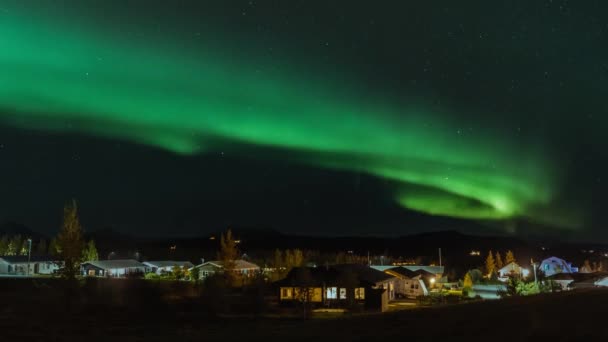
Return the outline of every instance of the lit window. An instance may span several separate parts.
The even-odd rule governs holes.
[[[361,300],[365,299],[365,289],[363,288],[355,288],[355,299]]]
[[[292,297],[292,289],[290,288],[281,288],[281,299],[291,299]]]
[[[346,288],[340,288],[340,299],[346,299]]]
[[[326,298],[329,299],[337,299],[337,288],[335,287],[330,287],[326,289]]]

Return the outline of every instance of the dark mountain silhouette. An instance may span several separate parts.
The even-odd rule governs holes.
[[[0,224],[0,235],[19,235],[37,240],[43,238],[47,238],[44,235],[34,231],[28,227],[22,224],[16,222],[8,221]]]

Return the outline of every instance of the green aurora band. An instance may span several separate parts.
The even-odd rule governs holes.
[[[407,208],[434,215],[479,219],[505,219],[522,217],[563,227],[575,226],[579,223],[552,211],[551,206],[558,177],[553,172],[553,163],[541,149],[533,149],[521,142],[509,141],[489,130],[461,131],[457,123],[441,109],[423,105],[396,105],[379,98],[364,98],[338,80],[316,79],[309,73],[294,68],[280,72],[258,72],[260,66],[235,58],[227,59],[209,52],[215,48],[209,45],[206,50],[200,45],[175,44],[168,40],[141,38],[135,42],[113,36],[93,27],[87,30],[47,18],[28,18],[14,11],[0,15],[0,120],[9,125],[52,132],[72,132],[131,141],[161,148],[180,154],[205,153],[240,144],[284,150],[286,158],[314,166],[356,172],[363,172],[393,181],[396,201]]]

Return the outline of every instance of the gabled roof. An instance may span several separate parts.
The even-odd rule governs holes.
[[[403,265],[402,267],[411,271],[417,272],[418,271],[423,271],[429,274],[435,275],[444,273],[444,266],[437,266],[415,265]],[[382,271],[396,267],[397,266],[391,265],[371,265],[371,267],[377,270]]]
[[[125,259],[123,260],[110,260],[88,261],[82,264],[84,265],[89,264],[96,267],[103,269],[131,268],[145,268],[146,266],[136,260],[130,259]]]
[[[346,275],[350,273],[354,275],[360,286],[371,286],[395,277],[364,265],[354,264],[345,264],[343,265],[335,265],[327,267],[294,267],[283,280],[275,283],[280,286],[298,286],[303,280],[302,278],[310,278],[305,280],[310,286],[334,286],[338,285],[345,280]]]
[[[391,268],[385,270],[384,272],[390,274],[394,274],[397,276],[411,279],[421,275],[420,274],[400,266],[395,267]]]
[[[511,271],[520,272],[520,270],[523,268],[520,266],[515,262],[510,262],[510,263],[504,266],[500,269],[499,268],[499,272],[502,271],[507,272]]]
[[[27,263],[28,261],[28,256],[2,256],[0,259],[4,260],[6,262],[11,264],[20,263]],[[51,263],[58,262],[58,261],[56,257],[48,256],[31,256],[29,260],[31,262],[47,262]]]
[[[246,261],[241,259],[234,261],[235,266],[235,270],[253,269],[257,270],[260,267],[255,264]],[[202,267],[207,265],[211,265],[219,268],[223,268],[224,266],[223,267],[224,262],[222,261],[209,261],[202,264],[195,266],[197,268]]]
[[[147,261],[142,263],[144,264],[153,267],[159,267],[157,268],[168,267],[174,267],[172,266],[185,267],[190,268],[194,266],[190,261],[171,261],[167,260],[165,261]]]

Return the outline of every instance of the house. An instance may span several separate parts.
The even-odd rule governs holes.
[[[543,272],[547,276],[551,276],[558,273],[575,273],[575,271],[571,269],[571,264],[562,259],[555,257],[550,257],[543,260],[539,266],[539,270]]]
[[[2,256],[0,259],[0,274],[15,275],[21,275],[50,274],[54,274],[60,269],[60,263],[54,258],[46,256],[31,256],[28,260],[28,256]]]
[[[82,274],[86,276],[113,277],[123,277],[135,274],[144,274],[147,270],[147,266],[133,259],[126,259],[124,260],[110,260],[88,261],[81,265]]]
[[[424,272],[428,276],[430,275],[432,278],[439,279],[443,276],[444,270],[444,266],[438,266],[416,265],[402,265],[402,267],[411,271],[416,272]],[[397,266],[391,265],[371,265],[370,267],[383,272],[388,269],[393,268]],[[425,278],[425,276],[422,277]]]
[[[252,277],[258,275],[260,272],[260,267],[254,264],[244,260],[239,259],[234,261],[234,267],[233,271],[238,274],[245,277]],[[193,267],[191,269],[195,268],[199,269],[199,277],[203,279],[209,276],[218,272],[223,272],[224,266],[224,261],[209,261]]]
[[[605,274],[605,273],[602,275],[597,277],[595,281],[594,280],[594,285],[597,287],[608,287],[608,275]]]
[[[385,311],[388,307],[388,301],[395,298],[395,277],[384,272],[378,271],[365,265],[350,264],[321,267],[296,267],[289,272],[286,278],[275,283],[278,288],[280,304],[290,304],[302,302],[304,293],[308,294],[309,301],[315,306],[334,307],[341,307],[351,303],[362,305],[369,309]]]
[[[164,273],[168,273],[172,272],[175,267],[190,269],[195,266],[191,262],[187,261],[147,261],[142,263],[147,266],[148,270],[159,275]]]
[[[575,279],[574,274],[568,273],[557,273],[548,277],[548,280],[549,279],[560,286],[559,287],[563,290],[565,290],[569,289],[569,285],[573,282],[575,281]],[[584,280],[582,279],[578,278],[580,279],[578,280]]]
[[[390,268],[383,272],[396,278],[395,283],[395,296],[400,297],[415,298],[419,296],[425,296],[430,294],[424,281],[423,276],[433,275],[423,270],[412,271],[401,266]]]
[[[575,273],[570,275],[574,280],[567,285],[567,289],[580,289],[600,287],[606,286],[608,283],[608,273],[604,272],[596,272],[592,273]],[[552,279],[554,278],[550,277]]]
[[[514,277],[514,276],[518,277],[527,278],[531,272],[529,270],[520,266],[515,262],[511,262],[498,270],[498,279],[502,281],[507,281],[510,277]]]

